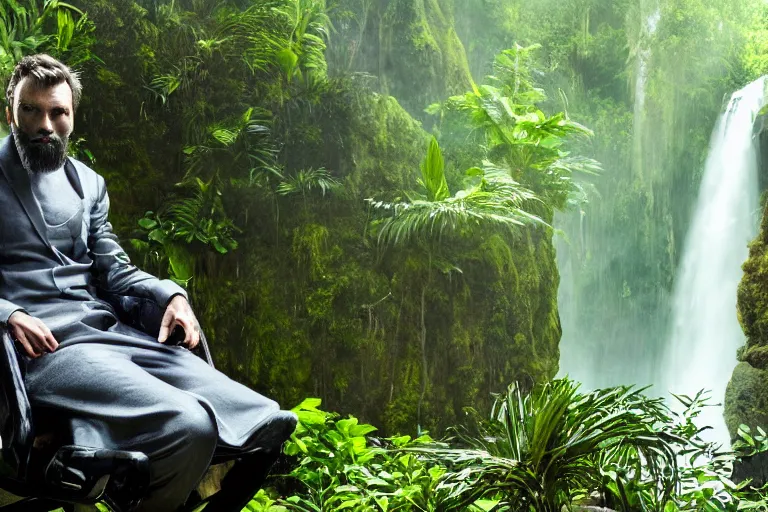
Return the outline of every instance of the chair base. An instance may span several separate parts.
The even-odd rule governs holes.
[[[75,508],[74,504],[65,502],[61,502],[52,500],[35,498],[25,498],[21,500],[4,506],[0,506],[0,512],[49,512],[61,508],[66,512],[74,512]]]

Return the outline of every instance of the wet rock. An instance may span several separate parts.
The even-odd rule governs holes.
[[[744,423],[754,431],[759,425],[767,430],[768,424],[768,209],[763,212],[761,228],[759,234],[750,245],[749,257],[743,266],[744,274],[738,288],[738,319],[747,338],[745,346],[740,349],[737,355],[740,362],[735,369],[726,391],[725,402],[725,419],[732,439],[736,439],[739,426]],[[755,485],[761,485],[768,480],[768,456],[759,455],[742,461],[734,469],[734,479],[738,481],[753,477]],[[761,144],[763,160],[766,156],[766,137],[764,132],[761,136]],[[764,178],[768,165],[762,164],[761,182],[766,183]]]

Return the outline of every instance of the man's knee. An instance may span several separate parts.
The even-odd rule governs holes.
[[[170,405],[169,410],[170,417],[165,428],[165,438],[180,451],[199,453],[202,459],[209,458],[217,445],[218,432],[215,420],[206,408],[195,399],[190,396],[190,400]]]

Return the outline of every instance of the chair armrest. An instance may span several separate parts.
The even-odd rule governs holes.
[[[115,311],[119,320],[125,324],[156,338],[158,337],[164,312],[160,305],[150,299],[100,292],[99,297],[110,305]]]
[[[31,407],[26,392],[23,376],[19,362],[19,357],[14,341],[6,328],[0,327],[0,437],[2,441],[1,453],[6,472],[10,471],[13,474],[5,476],[22,479],[26,478],[26,472],[34,439]]]
[[[196,347],[195,352],[205,361],[213,368],[215,368],[214,364],[208,343],[206,337],[202,331],[200,333],[200,341],[198,346]]]
[[[155,338],[159,336],[160,328],[165,311],[162,307],[153,300],[131,296],[125,296],[100,292],[99,297],[113,307],[120,321]],[[214,365],[207,340],[201,331],[199,346],[193,351],[213,368]],[[183,331],[179,327],[179,332],[174,331],[169,338],[168,344],[179,344],[183,339]]]
[[[45,473],[44,489],[39,489],[45,497],[81,503],[93,503],[102,498],[106,489],[112,499],[116,499],[124,506],[131,504],[128,510],[133,510],[141,501],[148,490],[150,481],[149,458],[143,453],[68,445],[60,448],[48,464]]]

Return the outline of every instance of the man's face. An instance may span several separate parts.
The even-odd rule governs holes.
[[[9,115],[9,121],[16,145],[24,167],[31,172],[50,172],[59,169],[65,162],[68,146],[68,141],[73,129],[73,103],[72,92],[66,81],[50,87],[41,87],[28,77],[24,77],[16,87],[12,111]]]

